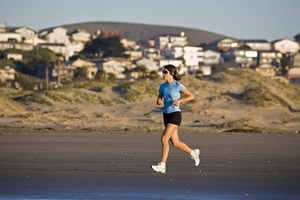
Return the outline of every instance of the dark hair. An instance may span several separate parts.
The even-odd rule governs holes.
[[[166,65],[163,67],[168,70],[173,77],[175,81],[176,79],[177,81],[181,79],[181,78],[178,73],[177,69],[174,65],[170,64]]]

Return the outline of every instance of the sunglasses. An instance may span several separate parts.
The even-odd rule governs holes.
[[[165,70],[161,72],[164,74],[168,74],[168,71]]]

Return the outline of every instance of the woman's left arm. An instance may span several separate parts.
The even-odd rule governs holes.
[[[174,105],[178,105],[183,102],[189,101],[194,99],[194,95],[186,88],[182,91],[186,96],[187,97],[179,99],[174,101],[173,103]]]

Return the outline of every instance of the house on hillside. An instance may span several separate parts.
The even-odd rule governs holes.
[[[153,47],[141,47],[140,49],[142,52],[143,53],[143,57],[145,57],[153,60],[157,59],[161,59],[164,57],[161,54],[161,50],[157,48]]]
[[[280,67],[280,65],[282,57],[282,53],[281,53],[278,51],[271,50],[269,51],[259,51],[258,54],[257,65],[266,64],[272,64],[273,66]]]
[[[294,67],[296,68],[291,68],[289,69],[286,77],[289,81],[291,83],[300,83],[300,68],[298,67]]]
[[[32,44],[28,44],[23,42],[0,42],[0,50],[11,49],[17,49],[25,51],[30,51],[34,49],[34,46]]]
[[[38,32],[37,30],[27,26],[21,26],[23,27],[19,27],[11,29],[10,31],[17,33],[19,33],[21,35],[22,41],[24,41],[30,39],[37,38],[38,36]]]
[[[137,60],[142,58],[143,56],[143,55],[142,51],[136,50],[127,50],[123,53],[128,56],[131,61]]]
[[[300,67],[300,53],[298,53],[294,55],[293,60],[293,66],[296,67]]]
[[[132,61],[130,59],[121,57],[109,57],[104,59],[106,60],[104,61],[114,61],[118,62],[125,68],[132,68]]]
[[[0,80],[2,83],[6,83],[8,81],[13,81],[15,78],[15,70],[9,66],[6,66],[2,69],[0,69]]]
[[[71,80],[73,78],[77,67],[71,65],[70,63],[66,62],[62,62],[62,64],[58,65],[56,62],[51,68],[52,72],[51,70],[52,79],[56,80],[59,85],[63,80]]]
[[[87,69],[87,79],[91,80],[94,79],[98,71],[98,68],[97,68],[95,63],[83,60],[79,58],[78,59],[72,62],[71,63],[72,66],[76,68],[83,68],[83,67]]]
[[[251,50],[258,51],[270,51],[272,48],[271,43],[266,40],[240,40],[239,43],[241,43],[242,46],[247,46],[251,48]]]
[[[68,58],[67,47],[65,44],[61,43],[41,43],[36,46],[38,48],[43,48],[41,49],[47,48],[54,52],[54,53],[63,55],[67,61],[69,57]]]
[[[212,42],[207,45],[208,49],[210,49],[216,51],[226,52],[230,50],[234,50],[238,48],[243,45],[238,40],[230,38],[225,38],[217,40],[216,40]]]
[[[5,32],[6,32],[6,26],[2,24],[0,24],[0,33]]]
[[[126,49],[134,50],[138,50],[140,47],[140,45],[137,45],[135,41],[134,40],[130,40],[126,38],[121,39],[120,41]]]
[[[248,48],[243,48],[243,46],[239,48],[234,50],[231,50],[236,63],[240,64],[243,67],[249,67],[257,65],[257,62],[258,52],[250,49]]]
[[[22,38],[20,33],[12,32],[0,32],[0,42],[22,42]]]
[[[264,64],[257,66],[255,69],[255,71],[259,73],[263,76],[267,77],[274,78],[277,72],[277,71],[276,67],[273,66],[269,64]]]
[[[22,54],[18,53],[7,53],[6,55],[6,59],[7,59],[10,60],[8,59],[17,60],[22,60],[23,58]]]
[[[41,65],[37,68],[36,75],[38,78],[45,79],[46,77],[47,74],[48,76],[49,81],[53,83],[53,85],[58,85],[60,84],[62,80],[72,79],[76,70],[76,67],[72,66],[71,64],[66,62],[62,62],[59,66],[57,63],[54,63],[47,67],[47,68],[43,65]]]
[[[97,63],[97,68],[100,69],[104,70],[106,73],[110,73],[115,74],[116,78],[119,79],[125,79],[126,77],[124,73],[125,72],[125,68],[123,63],[116,60],[103,60],[98,62]]]
[[[43,31],[39,33],[39,37],[42,39],[46,40],[48,43],[65,44],[65,45],[69,43],[70,42],[69,37],[67,34],[68,29],[61,27],[57,27],[52,29]]]
[[[167,47],[177,46],[182,47],[186,46],[188,44],[187,37],[186,37],[184,32],[181,32],[179,36],[177,35],[159,35],[154,38],[155,47],[159,49],[163,49]]]
[[[145,66],[148,70],[149,72],[154,71],[158,71],[159,69],[158,62],[147,58],[143,58],[141,59],[136,61],[137,66]]]
[[[218,65],[221,61],[221,53],[211,50],[207,50],[203,52],[203,64],[206,65]]]
[[[272,42],[272,46],[273,50],[278,51],[283,54],[288,54],[292,55],[296,54],[299,50],[299,43],[289,39],[279,39],[281,40],[276,40]]]
[[[36,37],[32,38],[24,40],[24,43],[30,44],[34,46],[38,46],[36,45],[41,44],[47,43],[47,41],[40,38],[39,38]]]
[[[90,41],[91,41],[92,37],[92,34],[91,33],[86,31],[82,29],[76,29],[66,34],[70,37],[69,38],[70,42],[77,42],[86,43]]]
[[[202,47],[190,46],[187,46],[183,47],[183,58],[185,62],[185,66],[189,67],[198,66],[199,66],[199,64],[204,62],[204,56],[203,49]]]

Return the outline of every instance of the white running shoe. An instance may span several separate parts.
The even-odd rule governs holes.
[[[160,162],[156,165],[151,165],[151,168],[155,171],[159,173],[166,173],[166,165],[165,164],[161,164],[161,162]]]
[[[191,158],[194,162],[194,165],[197,166],[200,164],[200,150],[198,149],[194,149],[191,154]]]

